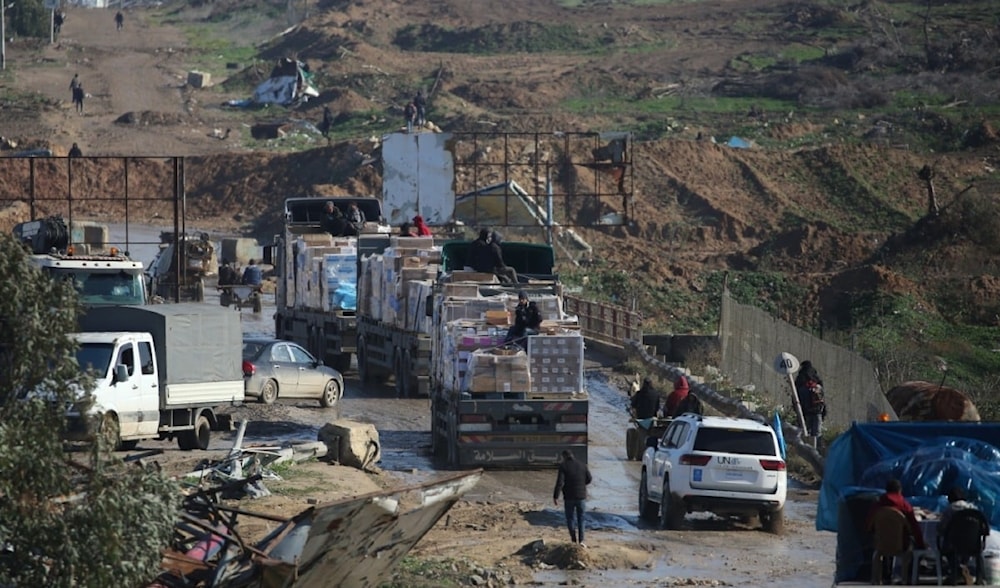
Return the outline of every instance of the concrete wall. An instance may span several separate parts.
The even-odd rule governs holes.
[[[827,427],[845,428],[855,421],[871,422],[877,419],[880,414],[887,413],[895,420],[895,414],[885,397],[876,378],[872,365],[859,354],[822,340],[784,321],[772,317],[761,309],[736,302],[726,293],[723,297],[719,337],[722,355],[721,372],[736,386],[752,385],[765,402],[791,407],[791,388],[787,377],[776,373],[772,366],[775,358],[782,352],[789,352],[801,361],[811,360],[823,380],[828,412]]]

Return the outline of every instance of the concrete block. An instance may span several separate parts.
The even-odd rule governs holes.
[[[219,261],[225,260],[238,263],[240,265],[247,265],[250,259],[254,259],[259,262],[262,257],[262,250],[255,239],[247,238],[226,238],[221,240],[221,254]]]
[[[344,465],[361,469],[366,469],[380,460],[381,452],[378,433],[373,425],[346,420],[339,420],[322,426],[318,434],[318,440],[323,441],[329,449],[328,455]]]
[[[195,88],[203,88],[209,86],[211,83],[211,73],[195,71],[193,70],[188,72],[187,84]]]

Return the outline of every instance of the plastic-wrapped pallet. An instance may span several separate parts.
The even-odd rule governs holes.
[[[321,285],[323,290],[322,297],[324,310],[340,309],[349,310],[355,310],[357,299],[357,264],[356,250],[352,248],[341,248],[340,253],[324,253],[323,258],[323,281]]]
[[[531,381],[529,369],[528,356],[524,351],[509,352],[505,350],[489,349],[482,349],[472,352],[464,378],[462,390],[473,394],[492,393],[509,393],[513,392],[528,393],[531,388]]]
[[[584,391],[583,365],[584,349],[584,339],[578,332],[554,335],[543,335],[528,337],[528,357],[533,391],[539,393],[579,394]]]

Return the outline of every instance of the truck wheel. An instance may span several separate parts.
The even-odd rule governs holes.
[[[362,386],[371,383],[371,376],[369,368],[367,364],[367,345],[364,337],[359,337],[357,345],[357,357],[359,376]]]
[[[261,394],[259,400],[260,402],[268,405],[273,404],[278,397],[279,390],[277,382],[272,379],[268,379],[265,383],[261,391]]]
[[[199,416],[196,421],[193,429],[181,432],[177,437],[178,445],[181,450],[188,451],[196,449],[203,450],[207,450],[210,442],[211,428],[208,419],[204,416]]]
[[[665,477],[660,505],[660,524],[662,528],[670,530],[678,529],[682,525],[685,514],[682,503],[671,494],[669,486],[669,479]]]
[[[320,400],[321,406],[325,408],[329,408],[335,405],[340,397],[341,392],[339,384],[334,380],[329,380],[324,389],[323,394]]]
[[[762,511],[758,514],[764,531],[777,535],[783,534],[784,526],[783,508],[775,511]]]
[[[228,289],[223,289],[220,293],[220,305],[225,307],[229,307],[232,303],[232,295]]]
[[[120,424],[116,416],[113,413],[107,412],[102,415],[98,432],[100,439],[105,445],[115,451],[118,451],[122,445],[120,434]]]
[[[403,362],[402,352],[397,348],[394,353],[394,359],[393,363],[394,369],[394,381],[396,394],[397,398],[406,398],[406,391],[405,380],[407,376]]]
[[[654,521],[656,518],[658,505],[649,499],[647,471],[643,470],[642,472],[638,498],[639,514],[640,518],[649,521]]]
[[[402,374],[403,380],[403,389],[404,397],[409,398],[415,398],[417,395],[418,386],[415,378],[412,372],[413,366],[411,359],[411,355],[409,349],[403,353],[403,365],[404,373]]]
[[[626,450],[627,460],[632,461],[636,459],[636,447],[638,432],[636,428],[628,428],[626,434]]]
[[[340,353],[340,354],[333,356],[332,367],[342,374],[350,370],[352,356],[351,353]]]

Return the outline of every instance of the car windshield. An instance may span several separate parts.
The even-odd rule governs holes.
[[[81,371],[85,371],[94,370],[98,377],[104,377],[107,373],[111,360],[114,349],[114,345],[110,343],[85,343],[80,346],[76,353],[76,359]]]
[[[750,455],[771,456],[777,456],[776,444],[772,435],[766,431],[757,431],[721,428],[711,428],[703,427],[698,430],[693,449],[697,451]]]
[[[244,360],[250,360],[255,358],[259,355],[261,351],[266,345],[266,343],[254,341],[244,341],[243,346],[242,356]]]

